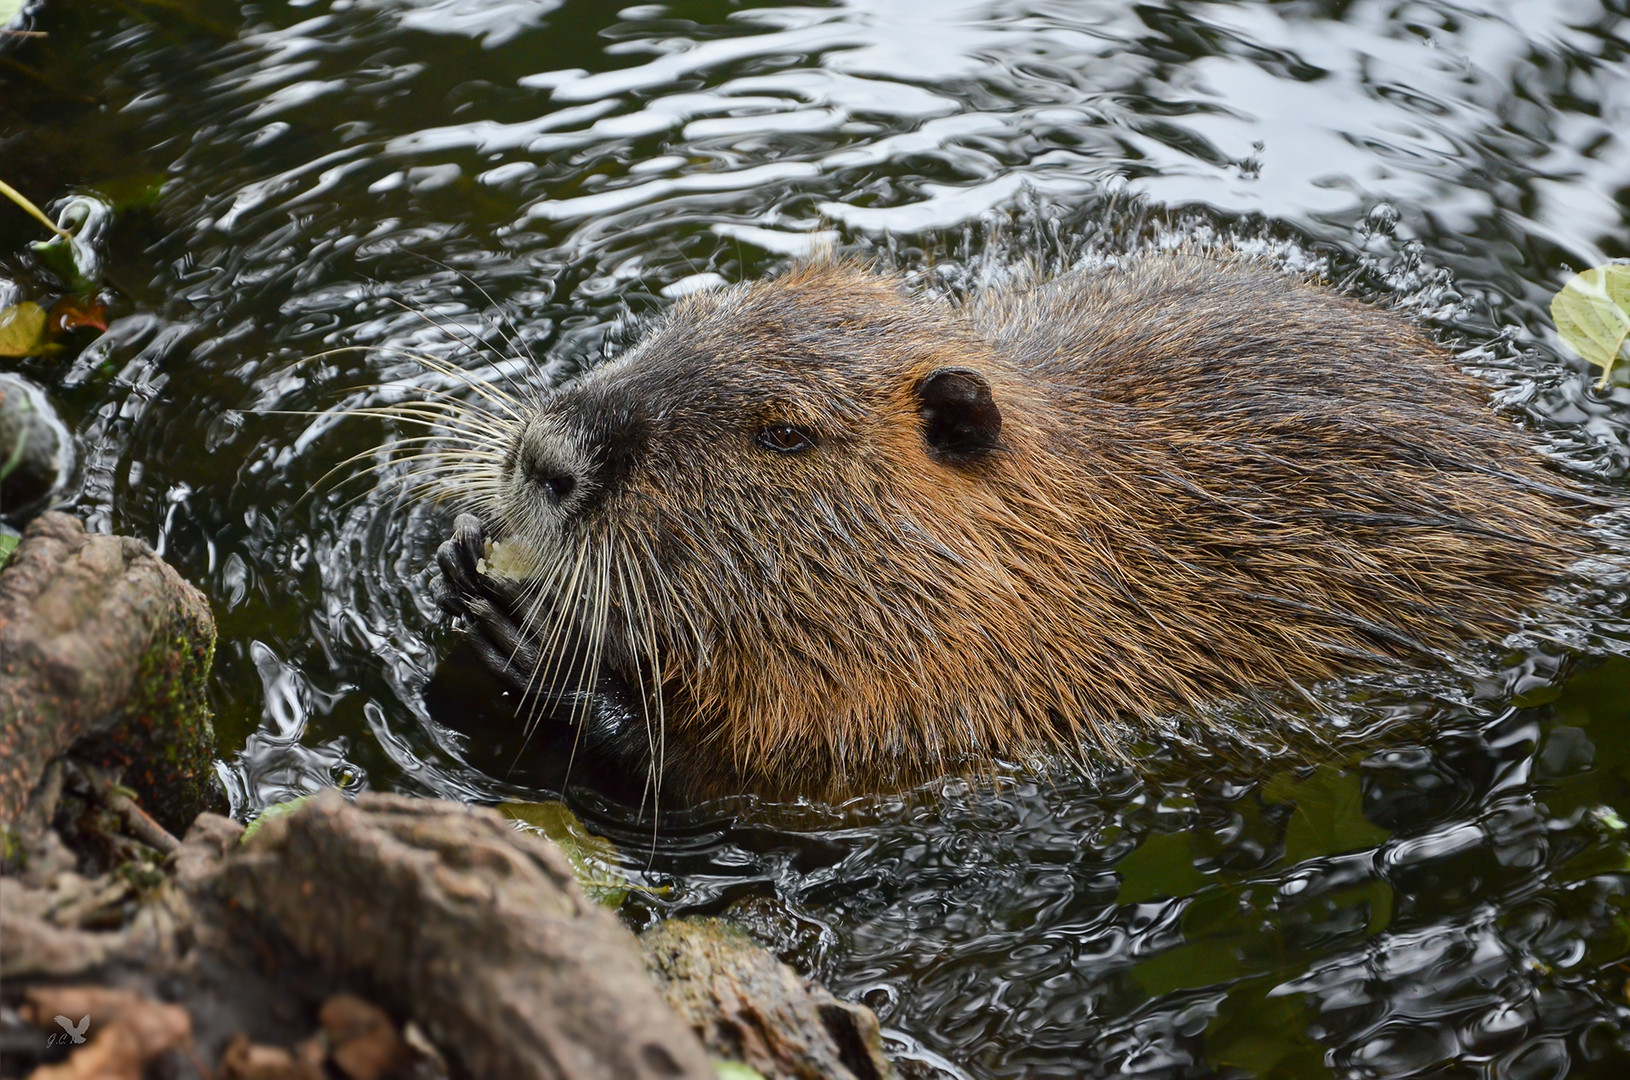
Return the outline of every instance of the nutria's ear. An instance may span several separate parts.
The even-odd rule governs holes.
[[[988,382],[978,372],[961,368],[944,368],[932,372],[918,384],[917,391],[925,438],[936,455],[952,462],[965,462],[1002,447],[999,440],[1002,424],[1001,412],[993,400]]]

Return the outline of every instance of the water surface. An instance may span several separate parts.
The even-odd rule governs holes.
[[[0,175],[42,202],[97,189],[116,207],[98,240],[117,287],[110,332],[70,357],[22,365],[50,388],[82,444],[68,507],[99,526],[147,538],[208,594],[221,624],[215,687],[224,773],[238,814],[326,784],[491,800],[547,794],[551,768],[515,762],[516,730],[479,696],[430,600],[428,566],[448,516],[370,478],[319,484],[333,466],[391,434],[336,412],[436,384],[403,350],[449,357],[472,369],[560,379],[683,290],[771,271],[826,233],[955,283],[1056,233],[1110,248],[1161,235],[1236,236],[1412,312],[1455,341],[1566,472],[1626,494],[1628,392],[1599,395],[1550,329],[1545,305],[1572,269],[1630,256],[1630,16],[1622,1],[1155,3],[917,0],[804,6],[714,2],[616,7],[587,0],[338,0],[286,4],[56,3],[33,17],[46,34],[0,53]],[[1622,581],[1589,574],[1557,624],[1474,649],[1456,671],[1388,673],[1330,691],[1332,738],[1315,767],[1292,770],[1194,746],[1166,748],[1135,772],[1011,777],[996,789],[952,783],[844,807],[733,807],[669,818],[655,839],[634,805],[582,792],[577,805],[672,894],[629,904],[635,923],[672,911],[730,911],[801,968],[879,1011],[911,1076],[1610,1077],[1629,1065],[1630,679]],[[46,290],[28,218],[0,211],[0,303]]]

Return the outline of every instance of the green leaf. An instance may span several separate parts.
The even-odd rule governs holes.
[[[104,197],[115,212],[155,206],[160,202],[168,177],[164,172],[150,172],[100,180],[94,184],[95,191]]]
[[[0,532],[0,569],[5,566],[21,540],[20,535],[10,532]]]
[[[1238,935],[1186,941],[1139,959],[1130,972],[1134,981],[1151,998],[1183,990],[1225,985],[1251,973],[1249,960],[1242,953],[1242,943]]]
[[[7,26],[19,17],[27,0],[0,0],[0,28]]]
[[[56,237],[29,245],[42,263],[65,284],[69,293],[87,295],[96,291],[102,274],[102,268],[96,252],[81,234],[88,223],[111,212],[107,204],[96,198],[85,195],[76,195],[66,201],[59,212]]]
[[[719,1080],[767,1080],[762,1074],[748,1065],[722,1059],[714,1059],[714,1066]]]
[[[1320,765],[1307,779],[1299,779],[1292,773],[1279,774],[1263,786],[1263,797],[1270,802],[1293,802],[1296,808],[1286,828],[1284,861],[1288,866],[1313,858],[1369,849],[1378,846],[1387,839],[1389,833],[1369,822],[1363,815],[1360,777],[1333,764]]]
[[[266,807],[247,825],[239,840],[240,844],[247,843],[261,828],[268,821],[293,812],[316,796],[309,794]]]
[[[581,887],[590,900],[610,908],[620,907],[626,897],[629,885],[621,866],[618,848],[609,840],[590,832],[565,804],[557,800],[537,803],[506,802],[496,807],[500,812],[523,827],[536,831],[555,843],[567,858]]]
[[[1121,881],[1117,902],[1121,904],[1139,903],[1159,898],[1177,899],[1193,895],[1209,883],[1208,877],[1195,866],[1195,854],[1189,835],[1185,833],[1165,833],[1148,835],[1140,845],[1114,867]]]
[[[46,350],[48,343],[46,334],[47,316],[45,310],[31,301],[24,302],[0,310],[0,357],[23,357],[37,355]]]
[[[1630,331],[1630,264],[1610,264],[1585,271],[1572,277],[1552,300],[1551,312],[1559,333],[1565,343],[1590,363],[1604,369],[1597,389],[1605,389]]]
[[[1223,998],[1205,1030],[1203,1041],[1207,1063],[1220,1070],[1240,1070],[1260,1080],[1283,1077],[1309,1078],[1333,1075],[1323,1062],[1324,1046],[1307,1034],[1310,1012],[1303,994],[1279,992],[1277,978],[1256,979],[1235,987]]]

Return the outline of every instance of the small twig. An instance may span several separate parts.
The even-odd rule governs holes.
[[[44,38],[48,37],[48,33],[43,31],[28,31],[20,30],[0,29],[0,35],[15,37],[34,38]]]
[[[105,803],[109,809],[118,814],[130,835],[167,856],[179,849],[180,841],[160,825],[129,796],[115,788],[111,788],[104,793]]]
[[[37,219],[58,236],[67,240],[72,240],[72,236],[53,222],[31,201],[3,181],[0,181],[0,195],[4,195],[26,212]]]

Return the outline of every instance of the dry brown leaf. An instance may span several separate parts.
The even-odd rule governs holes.
[[[400,1036],[388,1015],[377,1007],[353,995],[344,994],[331,997],[320,1009],[319,1019],[330,1040],[330,1060],[351,1080],[381,1080],[411,1063],[412,1052]]]
[[[320,1068],[283,1048],[252,1043],[247,1033],[239,1032],[233,1036],[223,1053],[219,1068],[219,1080],[324,1080]]]

